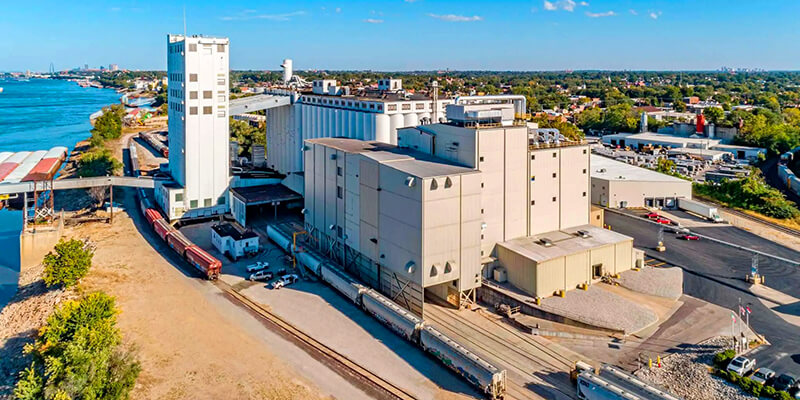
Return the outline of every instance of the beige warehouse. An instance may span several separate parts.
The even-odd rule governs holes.
[[[591,202],[601,206],[612,208],[641,207],[672,208],[676,207],[678,198],[691,198],[692,188],[690,181],[635,166],[597,155],[591,155]]]

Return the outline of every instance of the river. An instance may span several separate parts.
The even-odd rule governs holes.
[[[82,88],[73,82],[57,80],[32,79],[28,81],[0,80],[0,86],[3,90],[0,94],[0,151],[20,151],[45,150],[55,146],[66,146],[71,150],[77,142],[88,137],[91,127],[89,116],[104,106],[119,102],[120,95],[109,89]],[[20,267],[19,235],[21,231],[21,212],[0,209],[0,310],[4,307],[16,291]]]

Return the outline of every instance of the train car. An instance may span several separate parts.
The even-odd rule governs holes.
[[[135,143],[131,142],[129,146],[129,158],[131,166],[131,172],[132,176],[136,177],[140,177],[140,168],[138,158],[138,152]]]
[[[145,210],[144,215],[150,225],[154,224],[156,220],[163,219],[163,216],[156,210],[152,208],[149,208]]]
[[[166,146],[158,139],[153,134],[146,132],[142,132],[138,135],[144,140],[159,153],[165,157],[169,157],[169,151],[167,146]]]
[[[794,191],[796,194],[800,195],[800,179],[796,176],[789,178],[789,186],[793,192]]]
[[[392,330],[398,334],[415,343],[419,343],[419,332],[423,326],[423,321],[407,310],[400,307],[393,302],[374,290],[370,289],[362,294],[361,301],[362,306],[366,311]]]
[[[221,262],[197,246],[192,245],[186,249],[186,257],[187,261],[200,271],[210,280],[216,280],[221,272]]]
[[[146,195],[142,194],[142,191],[139,191],[139,201],[140,211],[143,213],[141,214],[146,216],[148,208],[149,209],[153,209],[153,211],[158,212],[158,211],[154,209],[152,204],[149,199]],[[150,222],[149,219],[148,222]]]
[[[183,257],[187,256],[186,255],[186,250],[190,247],[195,245],[179,231],[175,230],[167,234],[167,242],[170,247]]]
[[[440,360],[452,370],[462,376],[474,385],[478,387],[492,399],[502,398],[506,388],[506,371],[497,368],[480,358],[431,326],[424,326],[420,332],[420,344],[424,350]]]
[[[329,264],[324,264],[320,267],[321,279],[332,286],[343,295],[351,300],[355,304],[360,304],[360,300],[362,293],[366,291],[366,288],[340,272],[331,265]]]
[[[175,231],[175,228],[171,226],[168,222],[163,219],[159,219],[154,222],[153,227],[156,233],[161,239],[165,241],[167,240],[167,236],[170,232]]]

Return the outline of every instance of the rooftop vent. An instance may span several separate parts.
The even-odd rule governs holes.
[[[577,230],[576,235],[582,238],[589,238],[591,237],[590,233],[586,230]]]
[[[545,247],[552,247],[553,245],[553,241],[547,238],[542,238],[538,240],[540,244]]]
[[[414,187],[416,183],[414,177],[413,177],[410,176],[405,179],[405,184],[409,187]]]

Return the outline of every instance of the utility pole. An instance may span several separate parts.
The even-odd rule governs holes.
[[[113,214],[114,210],[113,201],[113,184],[111,184],[109,185],[110,197],[110,224],[113,224]]]

